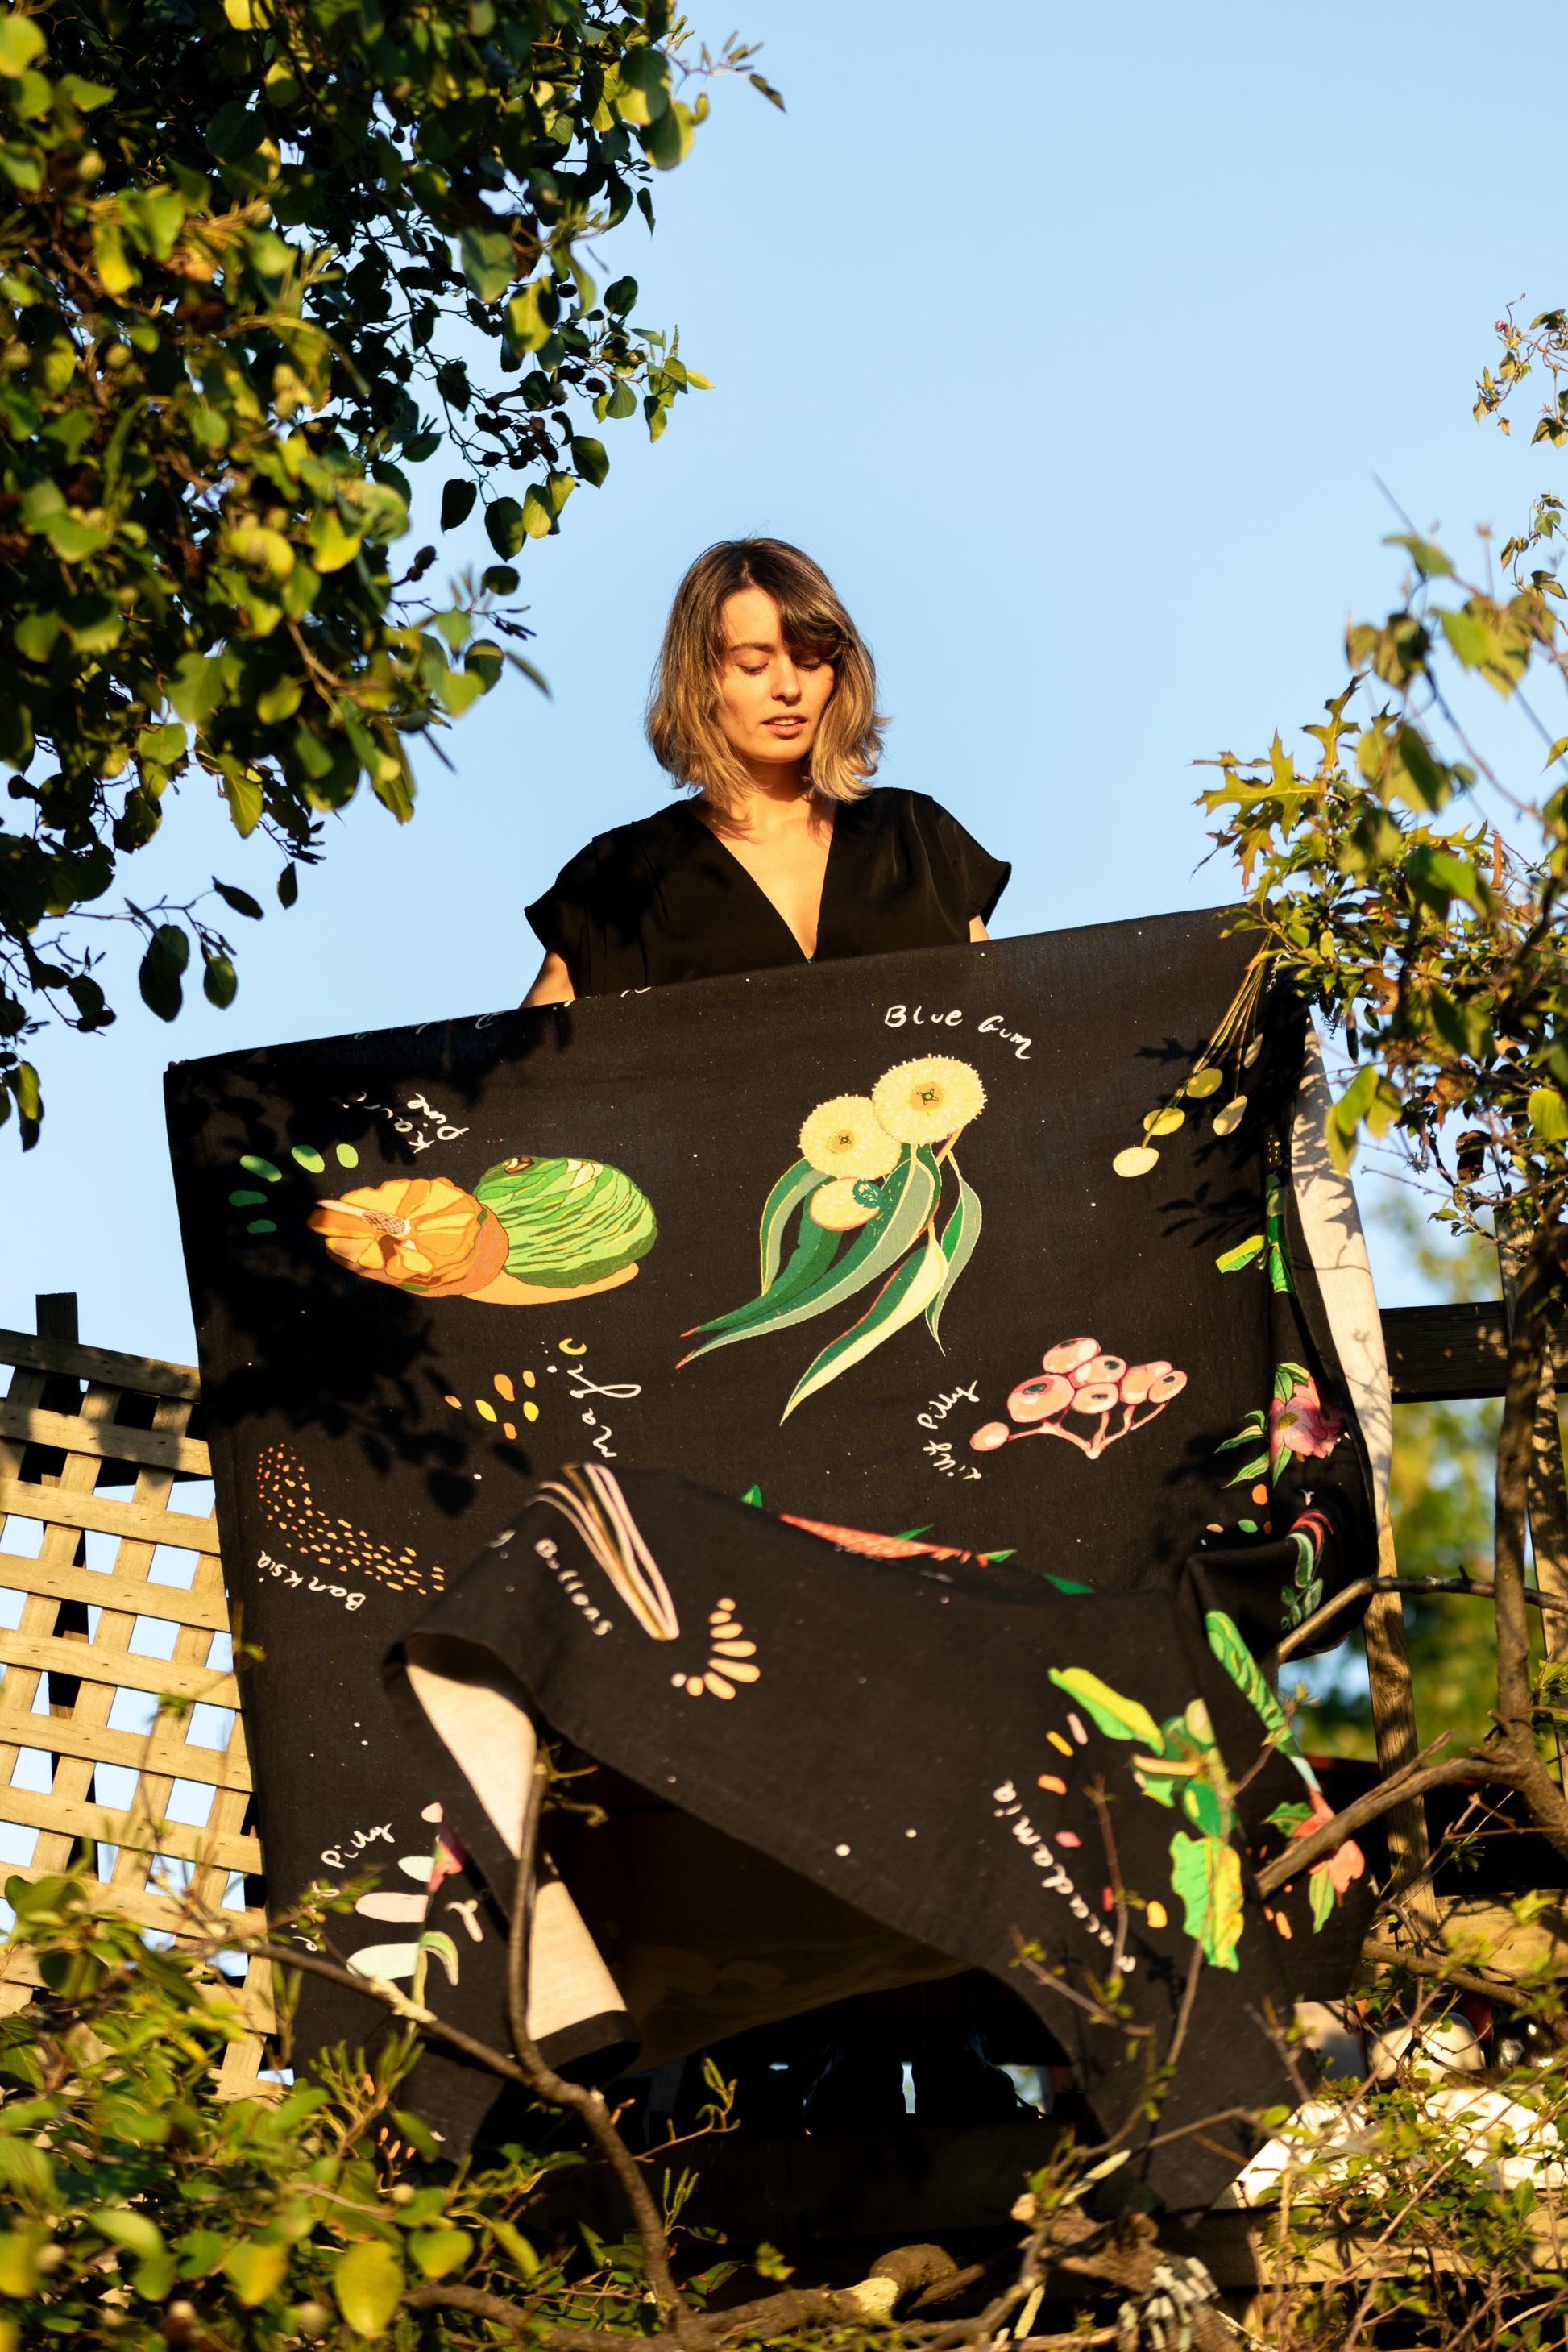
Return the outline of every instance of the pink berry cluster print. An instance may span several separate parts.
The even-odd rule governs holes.
[[[1187,1374],[1164,1359],[1131,1365],[1121,1356],[1102,1352],[1096,1339],[1079,1338],[1052,1346],[1043,1357],[1042,1373],[1016,1385],[1006,1402],[1013,1427],[999,1420],[982,1424],[970,1437],[973,1451],[993,1453],[1011,1442],[1032,1436],[1055,1436],[1075,1446],[1090,1461],[1098,1460],[1108,1447],[1149,1424],[1187,1384]]]

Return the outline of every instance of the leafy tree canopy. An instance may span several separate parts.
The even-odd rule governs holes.
[[[223,911],[259,918],[256,898],[226,883],[190,906],[108,904],[122,860],[153,839],[178,779],[203,770],[222,792],[239,835],[263,832],[284,857],[277,895],[287,908],[320,849],[323,818],[368,785],[400,822],[413,813],[409,738],[432,738],[522,659],[516,562],[529,540],[552,534],[576,486],[602,486],[610,463],[596,427],[639,414],[657,440],[678,397],[706,382],[679,359],[678,337],[631,324],[637,285],[626,276],[598,292],[580,248],[639,206],[652,227],[651,175],[681,163],[709,101],[677,95],[691,79],[743,68],[747,48],[695,56],[666,0],[55,0],[0,12],[0,740],[15,815],[0,827],[0,1122],[16,1108],[24,1147],[36,1142],[42,1105],[22,1044],[47,1011],[86,1031],[111,1022],[87,922],[129,920],[144,937],[141,994],[163,1019],[176,1015],[195,940],[209,1001],[226,1006],[237,984]],[[395,580],[389,550],[408,527],[408,467],[447,446],[459,465],[441,496],[442,528],[457,529],[480,500],[496,562],[439,600],[418,593],[433,548]]]

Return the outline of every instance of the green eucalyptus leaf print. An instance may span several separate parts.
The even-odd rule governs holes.
[[[1177,1830],[1170,1843],[1173,1889],[1184,1905],[1184,1931],[1198,1941],[1211,1965],[1233,1971],[1239,1969],[1237,1953],[1243,1925],[1242,1883],[1240,1859],[1230,1843],[1207,1834],[1194,1839]]]
[[[1309,1895],[1314,1932],[1320,1932],[1331,1917],[1335,1907],[1336,1893],[1332,1879],[1327,1870],[1317,1870],[1309,1878]]]
[[[945,1266],[940,1287],[924,1310],[931,1335],[940,1342],[939,1325],[942,1308],[973,1255],[979,1234],[982,1220],[981,1200],[960,1172],[955,1158],[948,1160],[959,1185],[959,1199],[939,1237]]]
[[[762,1296],[768,1292],[779,1271],[784,1232],[792,1213],[810,1193],[833,1180],[803,1158],[778,1181],[765,1202],[759,1232],[761,1270],[760,1289]]]
[[[931,1152],[924,1149],[902,1160],[882,1188],[882,1205],[858,1234],[854,1245],[816,1281],[784,1303],[776,1303],[770,1295],[716,1322],[699,1327],[700,1344],[680,1360],[689,1362],[719,1347],[790,1327],[833,1308],[890,1270],[919,1236],[934,1205],[938,1181]]]
[[[1086,1668],[1049,1669],[1048,1679],[1078,1700],[1103,1733],[1111,1738],[1136,1739],[1154,1754],[1163,1751],[1163,1735],[1150,1712],[1138,1702],[1116,1692]]]
[[[958,1138],[984,1110],[986,1092],[974,1067],[950,1056],[929,1055],[886,1070],[869,1095],[838,1095],[816,1105],[799,1129],[799,1157],[769,1191],[759,1228],[760,1291],[754,1298],[689,1328],[681,1336],[697,1343],[679,1361],[684,1367],[716,1349],[784,1329],[837,1308],[859,1292],[877,1286],[869,1306],[811,1360],[788,1398],[782,1419],[922,1315],[940,1348],[940,1315],[975,1249],[981,1224],[981,1202],[952,1157]],[[957,1186],[957,1201],[938,1230],[949,1164]]]
[[[1238,1272],[1258,1264],[1267,1249],[1266,1235],[1254,1234],[1241,1244],[1219,1255],[1215,1262],[1218,1270],[1225,1274]]]
[[[914,1320],[935,1297],[947,1271],[947,1260],[934,1234],[930,1234],[923,1254],[909,1255],[886,1283],[859,1321],[819,1353],[791,1395],[781,1420],[787,1420],[798,1405],[862,1359],[905,1325]]]

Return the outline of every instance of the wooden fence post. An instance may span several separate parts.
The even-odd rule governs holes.
[[[1559,1419],[1553,1348],[1545,1351],[1533,1439],[1528,1511],[1536,1582],[1542,1593],[1568,1600],[1568,1498]],[[1518,1290],[1530,1242],[1529,1231],[1518,1221],[1500,1222],[1498,1246],[1506,1315],[1510,1333]],[[1552,1663],[1568,1659],[1568,1613],[1542,1610],[1544,1654]],[[1568,1743],[1560,1726],[1556,1732],[1560,1777],[1568,1788]]]

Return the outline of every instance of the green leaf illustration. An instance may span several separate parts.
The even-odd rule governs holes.
[[[1258,1477],[1270,1469],[1270,1455],[1267,1452],[1241,1465],[1226,1484],[1227,1488]],[[1227,1441],[1232,1444],[1237,1441]]]
[[[1288,1839],[1295,1830],[1312,1818],[1313,1808],[1301,1801],[1279,1804],[1266,1818],[1269,1824],[1279,1830]]]
[[[741,1312],[743,1319],[726,1318],[731,1328],[716,1329],[709,1323],[699,1328],[701,1332],[714,1332],[680,1360],[687,1363],[720,1346],[785,1328],[829,1310],[893,1269],[921,1234],[934,1204],[940,1181],[932,1153],[925,1146],[894,1170],[884,1186],[882,1206],[857,1236],[855,1244],[808,1288],[780,1306],[763,1300]]]
[[[940,1235],[940,1242],[946,1259],[946,1272],[940,1287],[925,1310],[929,1328],[940,1346],[939,1323],[944,1304],[970,1260],[983,1223],[980,1199],[962,1175],[955,1159],[949,1159],[959,1185],[959,1199]]]
[[[811,1192],[831,1180],[825,1173],[801,1159],[776,1182],[764,1205],[759,1233],[761,1265],[760,1294],[766,1294],[780,1270],[784,1233],[791,1213]]]
[[[819,1353],[791,1395],[780,1422],[787,1420],[799,1404],[854,1365],[921,1313],[936,1296],[948,1273],[948,1260],[933,1233],[922,1251],[912,1253],[887,1281],[868,1310],[853,1327]]]
[[[1313,1872],[1309,1880],[1309,1893],[1314,1933],[1320,1932],[1331,1916],[1335,1906],[1335,1895],[1331,1873],[1325,1868]]]
[[[1237,1952],[1243,1924],[1240,1858],[1227,1842],[1207,1835],[1194,1839],[1178,1830],[1170,1840],[1173,1890],[1184,1902],[1185,1932],[1198,1940],[1206,1958],[1215,1966],[1234,1971],[1238,1969]]]
[[[1267,1424],[1267,1415],[1260,1410],[1256,1410],[1247,1415],[1237,1434],[1220,1443],[1215,1451],[1226,1451],[1246,1444],[1255,1443],[1263,1436]]]
[[[1257,1234],[1234,1248],[1220,1255],[1215,1261],[1218,1270],[1226,1274],[1243,1270],[1256,1264],[1266,1246],[1266,1236]]]
[[[1226,1612],[1215,1611],[1205,1613],[1205,1625],[1211,1651],[1261,1717],[1275,1746],[1287,1748],[1293,1743],[1288,1720],[1232,1619]]]
[[[1078,1700],[1102,1732],[1112,1738],[1136,1739],[1155,1755],[1164,1750],[1164,1735],[1148,1710],[1138,1702],[1118,1694],[1088,1669],[1049,1670],[1048,1679]]]
[[[843,1234],[824,1227],[807,1215],[802,1217],[797,1243],[787,1263],[762,1295],[741,1308],[700,1327],[705,1332],[742,1331],[759,1317],[790,1304],[820,1280],[831,1266]]]

